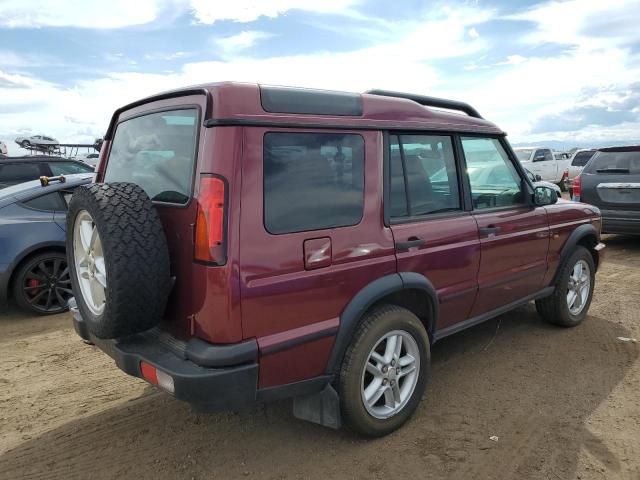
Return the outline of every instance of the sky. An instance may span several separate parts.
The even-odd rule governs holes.
[[[19,135],[48,134],[65,143],[91,142],[105,133],[112,111],[129,102],[165,90],[188,85],[228,80],[362,92],[375,87],[462,100],[475,106],[484,117],[498,124],[515,144],[550,142],[566,146],[640,142],[640,0],[495,1],[345,0],[90,0],[1,0],[0,5],[0,137],[14,154],[22,153],[13,140]]]

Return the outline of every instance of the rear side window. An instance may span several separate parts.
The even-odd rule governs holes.
[[[24,202],[23,205],[33,209],[45,211],[67,211],[67,205],[61,196],[59,192],[53,192],[48,194],[40,196]]]
[[[53,162],[49,164],[53,176],[72,174],[77,174],[94,172],[93,168],[87,165],[82,164],[73,162]]]
[[[640,151],[608,151],[604,152],[599,152],[594,156],[592,161],[584,168],[587,173],[604,173],[627,174],[640,174]]]
[[[595,152],[593,151],[584,151],[586,152],[581,152],[577,153],[573,159],[572,164],[572,166],[585,166],[587,162],[591,159]]]
[[[105,182],[129,182],[138,184],[143,188],[152,200],[156,201],[183,204],[187,203],[191,195],[192,181],[196,152],[196,144],[198,120],[198,112],[196,108],[159,112],[133,118],[120,123],[116,129],[105,173]]]
[[[458,181],[451,137],[445,136],[415,135],[391,135],[390,142],[391,185],[390,192],[390,217],[417,216],[445,211],[461,209],[458,185]]]
[[[5,183],[19,183],[38,179],[41,175],[40,165],[37,163],[19,163],[11,164],[0,165],[0,182]]]
[[[348,226],[358,224],[363,216],[364,193],[364,139],[358,134],[284,133],[267,133],[264,138],[264,220],[267,231],[273,234],[280,234]]]

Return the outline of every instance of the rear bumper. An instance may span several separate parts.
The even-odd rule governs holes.
[[[147,332],[118,340],[100,340],[90,333],[77,308],[72,306],[71,310],[73,318],[74,329],[81,338],[94,344],[114,359],[117,366],[126,373],[134,377],[143,378],[140,362],[144,362],[171,376],[173,380],[174,388],[172,395],[179,399],[190,403],[200,409],[208,410],[215,409],[226,409],[253,403],[257,400],[258,366],[257,359],[239,364],[219,365],[214,368],[198,365],[189,358],[188,347],[183,349],[174,340],[173,345],[160,339],[157,333]],[[219,364],[227,357],[236,360],[247,358],[247,355],[237,356],[237,349],[230,353],[229,345],[218,346],[207,344],[207,353],[215,352],[219,348],[219,354],[216,360]],[[240,349],[247,350],[247,346]]]
[[[601,209],[602,219],[602,233],[625,234],[640,234],[640,215],[636,212],[625,211],[605,210]]]

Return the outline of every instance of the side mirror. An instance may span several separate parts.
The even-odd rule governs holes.
[[[537,181],[541,181],[542,179],[541,175],[537,174],[535,176],[535,180]]]
[[[534,188],[534,202],[536,206],[542,206],[551,205],[557,203],[558,199],[557,194],[555,190],[549,187],[543,186],[538,186]]]

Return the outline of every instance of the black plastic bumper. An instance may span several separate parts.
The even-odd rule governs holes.
[[[231,408],[255,402],[257,397],[258,365],[256,361],[235,365],[213,368],[198,365],[188,358],[186,352],[172,347],[159,340],[157,335],[143,333],[118,340],[100,340],[90,333],[77,308],[71,306],[73,322],[76,333],[85,340],[93,343],[115,360],[116,365],[127,374],[143,379],[139,362],[144,361],[172,377],[174,386],[174,397],[190,403],[200,409],[206,410]],[[230,346],[226,346],[219,346],[224,357]],[[209,349],[215,351],[216,346],[208,344]]]

